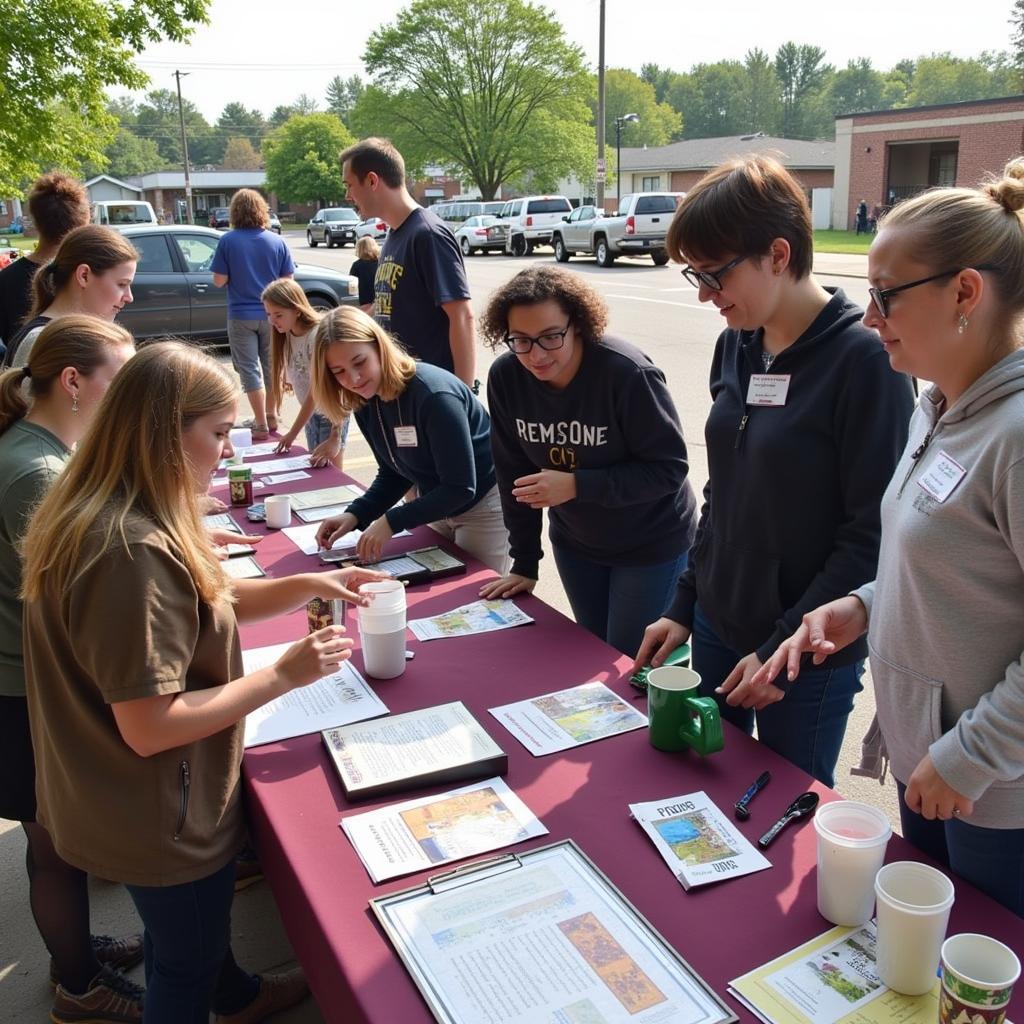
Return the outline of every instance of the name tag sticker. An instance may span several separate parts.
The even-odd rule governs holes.
[[[417,432],[415,426],[399,426],[394,428],[394,434],[397,447],[418,447]]]
[[[967,470],[946,453],[940,450],[923,471],[918,481],[919,486],[940,503],[944,503],[965,477]]]
[[[746,404],[754,406],[769,406],[780,407],[785,405],[790,383],[791,375],[767,374],[752,374],[750,378],[746,400]]]

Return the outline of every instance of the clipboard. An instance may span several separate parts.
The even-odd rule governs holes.
[[[728,1006],[650,924],[570,838],[528,851],[477,861],[429,878],[424,884],[371,899],[369,905],[439,1024],[479,1024],[479,1009],[472,1008],[472,994],[454,980],[464,962],[473,961],[476,987],[500,992],[507,1002],[521,985],[530,989],[529,1019],[550,1019],[568,1004],[593,1005],[595,1018],[614,1023],[645,1020],[645,1009],[658,1019],[668,1019],[674,1004],[695,1024],[734,1024],[738,1019]],[[556,973],[561,958],[579,991],[533,991],[544,974],[542,960]],[[502,953],[514,944],[518,960],[510,964]],[[506,987],[501,971],[518,981]],[[532,955],[538,966],[534,978]]]

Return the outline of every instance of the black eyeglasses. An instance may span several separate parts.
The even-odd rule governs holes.
[[[723,285],[721,280],[722,276],[745,260],[748,256],[742,255],[734,259],[716,271],[700,271],[688,266],[681,271],[684,278],[692,285],[697,288],[702,284],[709,289],[717,292],[722,290]]]
[[[884,319],[889,317],[889,298],[893,295],[922,285],[954,276],[969,268],[957,268],[898,286],[884,289],[869,287],[868,293],[880,315]],[[997,267],[990,265],[982,265],[974,269],[981,271],[995,271]]]
[[[571,318],[565,329],[558,331],[548,331],[536,337],[530,337],[519,335],[507,335],[504,340],[505,345],[515,354],[528,354],[535,344],[545,351],[557,350],[563,346],[565,337],[571,326]]]

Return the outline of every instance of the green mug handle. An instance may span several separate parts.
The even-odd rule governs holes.
[[[690,697],[686,702],[691,714],[690,723],[681,727],[680,731],[687,743],[701,756],[706,756],[724,749],[724,740],[719,709],[715,699],[708,697]],[[692,727],[695,718],[700,724],[699,730]]]

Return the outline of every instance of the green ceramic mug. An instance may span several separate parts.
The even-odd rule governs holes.
[[[724,741],[719,710],[715,699],[698,695],[701,676],[690,668],[675,666],[652,669],[647,676],[649,730],[650,742],[657,750],[676,752],[691,748],[701,755],[707,755],[723,749]]]

